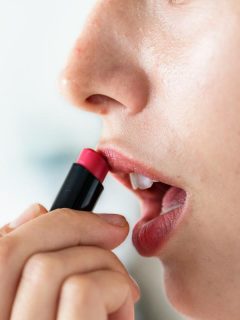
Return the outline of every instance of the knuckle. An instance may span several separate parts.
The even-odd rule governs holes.
[[[87,303],[91,301],[92,301],[93,296],[95,297],[98,292],[98,288],[95,282],[89,277],[85,275],[74,275],[76,276],[71,276],[64,281],[62,292],[64,297],[68,297],[72,299],[71,297],[78,297],[78,301],[83,304]]]
[[[74,217],[82,218],[87,217],[93,218],[91,217],[95,216],[93,214],[86,211],[81,211],[81,215],[79,215],[79,210],[77,210],[66,208],[60,208],[52,211],[52,216],[56,216],[55,215],[59,218],[58,219],[62,217],[62,219],[68,219]]]
[[[65,208],[60,208],[62,209],[56,209],[51,212],[50,218],[54,220],[53,221],[57,220],[60,223],[70,223],[68,222],[72,220],[71,219],[76,215],[73,210]]]
[[[109,258],[112,262],[115,270],[118,271],[123,274],[126,275],[128,274],[128,272],[126,268],[123,264],[119,259],[119,258],[114,252],[107,250],[107,254],[109,255]]]
[[[59,218],[61,215],[64,219],[65,216],[67,218],[73,213],[71,209],[65,208],[58,208],[60,209],[56,209],[52,211],[52,215],[56,215]]]
[[[49,255],[47,254],[42,253],[38,253],[30,257],[26,263],[23,272],[22,276],[24,280],[30,281],[34,283],[38,283],[40,281],[48,281],[48,279],[52,278],[54,274],[56,274],[57,269],[58,265],[55,259]]]
[[[136,282],[133,278],[129,275],[124,276],[123,274],[118,274],[119,280],[121,283],[129,293],[131,293],[134,300],[134,301],[138,301],[140,297],[140,290],[137,283]]]
[[[118,257],[114,252],[107,250],[107,254],[109,254],[109,256],[113,261],[114,262],[119,265],[122,266],[123,266],[121,262]]]
[[[127,270],[121,261],[120,261],[118,256],[113,252],[104,248],[99,247],[95,246],[84,246],[86,247],[81,247],[81,249],[83,252],[83,254],[85,250],[87,253],[91,253],[94,258],[98,261],[105,261],[106,264],[109,269],[118,271],[123,273],[124,274],[128,274]]]

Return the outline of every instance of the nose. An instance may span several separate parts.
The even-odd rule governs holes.
[[[111,1],[102,0],[98,2],[91,15],[88,19],[77,41],[72,50],[67,64],[63,72],[61,79],[61,84],[64,95],[68,97],[72,104],[88,111],[103,114],[108,114],[111,112],[124,111],[130,114],[135,114],[141,112],[148,102],[149,88],[148,77],[141,64],[139,48],[139,44],[136,36],[136,32],[131,29],[135,26],[129,25],[129,16],[125,22],[124,17],[118,7],[127,6],[125,0]],[[128,12],[126,7],[124,12]]]

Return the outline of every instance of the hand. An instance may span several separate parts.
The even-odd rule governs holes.
[[[140,294],[138,288],[119,259],[110,251],[124,241],[128,233],[129,227],[124,217],[119,215],[99,215],[67,209],[59,209],[49,213],[42,205],[35,205],[26,211],[17,223],[4,226],[0,232],[3,236],[0,240],[0,320],[7,320],[64,320],[107,320],[134,320],[134,304],[139,298]],[[12,225],[16,229],[11,229]]]

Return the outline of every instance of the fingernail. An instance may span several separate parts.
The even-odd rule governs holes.
[[[125,218],[125,217],[120,215],[114,214],[97,214],[108,223],[115,226],[121,227],[125,227],[129,224],[128,223]]]
[[[37,204],[33,204],[27,208],[23,213],[14,220],[11,222],[10,222],[8,226],[12,229],[14,229],[18,227],[23,224],[29,220],[33,218],[33,216],[37,215],[39,211],[40,210],[38,205]]]

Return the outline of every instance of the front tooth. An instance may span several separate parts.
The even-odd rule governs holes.
[[[132,186],[132,187],[134,190],[139,189],[144,190],[149,188],[153,185],[154,181],[147,177],[139,174],[134,173],[130,173],[130,179]]]
[[[182,207],[182,204],[176,204],[172,206],[167,208],[162,208],[160,215],[164,215],[173,210],[178,208]]]
[[[137,178],[136,179],[136,174],[132,173],[129,174],[131,183],[133,189],[136,190],[138,189]]]

